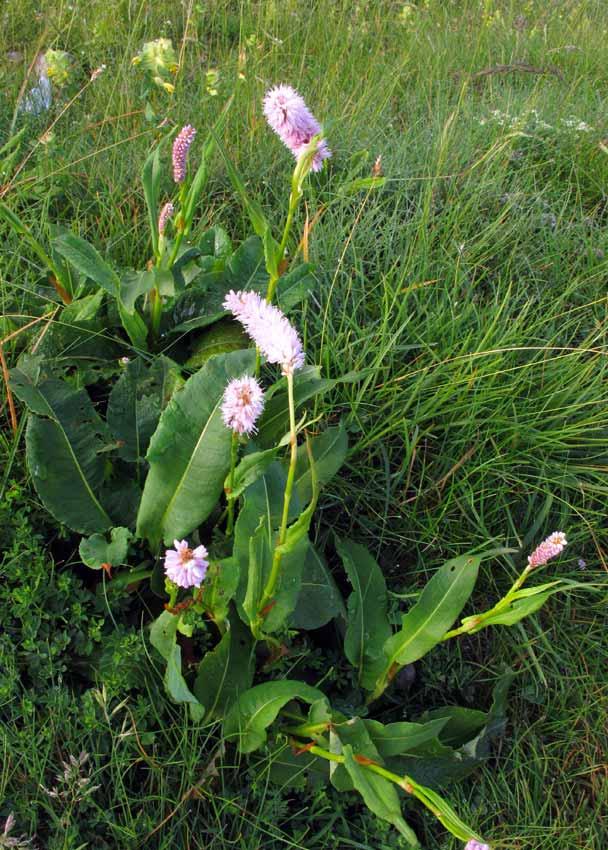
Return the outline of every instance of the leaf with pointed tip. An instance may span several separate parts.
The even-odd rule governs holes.
[[[230,463],[231,432],[222,422],[221,405],[225,388],[230,379],[238,377],[254,367],[255,353],[249,350],[214,356],[175,394],[162,414],[157,428],[152,437],[147,456],[150,468],[146,481],[138,516],[138,536],[146,537],[155,548],[162,539],[169,541],[186,536],[208,517],[218,501]]]
[[[195,722],[203,719],[204,709],[195,696],[190,690],[183,676],[181,666],[181,648],[177,642],[177,629],[179,617],[167,611],[163,612],[152,624],[150,632],[150,640],[153,645],[167,662],[164,681],[167,692],[175,702],[188,704],[192,718]]]
[[[430,744],[435,753],[447,749],[438,741],[441,731],[448,721],[444,719],[436,719],[423,724],[411,722],[393,722],[385,725],[375,720],[367,720],[363,721],[379,753],[383,758],[387,758],[408,753],[415,753],[422,749],[426,754]]]
[[[353,589],[348,601],[348,618],[344,646],[345,653],[348,659],[359,671],[359,682],[364,688],[371,689],[384,664],[382,649],[391,633],[387,612],[387,597],[386,584],[380,567],[366,548],[349,540],[336,540],[336,546]]]
[[[225,482],[226,497],[230,500],[238,499],[246,489],[263,475],[276,457],[280,448],[276,447],[260,452],[253,452],[243,457],[234,470],[234,477],[232,483],[232,487],[228,476]]]
[[[54,248],[74,266],[81,273],[92,280],[116,298],[120,296],[120,279],[112,267],[104,260],[96,249],[90,243],[73,233],[64,233],[53,241]]]
[[[398,795],[394,785],[389,780],[370,771],[356,762],[351,745],[345,745],[344,750],[344,765],[352,780],[354,787],[361,795],[368,808],[379,817],[394,825],[400,833],[409,843],[413,847],[419,847],[419,843],[416,835],[403,818]]]
[[[232,706],[225,719],[223,729],[224,737],[235,740],[241,752],[248,753],[257,749],[265,743],[267,736],[267,729],[275,719],[282,708],[289,702],[297,699],[310,704],[325,698],[321,691],[302,682],[286,680],[278,680],[263,683],[252,688],[240,696],[237,702]]]
[[[465,555],[446,562],[434,575],[426,585],[416,603],[408,613],[403,616],[401,629],[387,640],[384,647],[385,663],[385,674],[389,673],[394,665],[403,666],[419,659],[432,649],[443,637],[455,622],[475,587],[481,556]]]

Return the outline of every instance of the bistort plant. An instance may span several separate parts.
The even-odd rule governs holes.
[[[153,256],[138,269],[117,269],[78,234],[57,228],[49,247],[38,242],[13,211],[2,205],[0,212],[45,265],[54,303],[34,353],[24,353],[11,375],[11,389],[29,411],[25,438],[30,474],[41,501],[57,521],[80,535],[80,560],[120,589],[149,588],[149,609],[159,614],[150,625],[150,641],[166,662],[165,686],[172,699],[187,706],[195,722],[219,722],[224,739],[244,754],[271,753],[271,779],[301,785],[309,774],[341,791],[357,791],[373,813],[391,823],[413,847],[419,843],[402,810],[401,794],[419,802],[470,850],[487,847],[436,789],[468,773],[487,757],[488,745],[503,720],[508,676],[497,683],[490,713],[457,707],[430,708],[421,718],[382,723],[379,707],[401,671],[442,643],[496,625],[510,626],[537,611],[550,596],[575,584],[559,578],[528,586],[528,580],[567,546],[564,534],[556,531],[531,554],[511,590],[490,609],[459,619],[474,589],[481,561],[496,555],[496,550],[462,555],[438,569],[395,629],[390,622],[384,573],[367,548],[352,540],[335,538],[335,548],[345,571],[337,580],[309,535],[321,489],[338,473],[348,451],[347,426],[310,418],[308,405],[337,382],[358,376],[324,376],[304,349],[300,333],[288,316],[316,285],[312,266],[288,261],[287,246],[306,181],[332,155],[320,126],[295,90],[281,84],[266,94],[263,114],[296,159],[284,227],[276,236],[224,151],[219,138],[228,106],[202,145],[200,165],[190,168],[198,138],[194,125],[181,128],[172,141],[172,170],[168,166],[169,136],[159,140],[142,169]],[[195,238],[193,224],[214,150],[219,151],[255,233],[234,250],[226,232],[217,226]],[[326,672],[307,667],[301,677],[285,676],[283,659],[295,647],[323,646],[322,628],[333,621],[350,679],[350,699],[338,701]],[[377,175],[352,184],[371,189],[384,179]],[[347,600],[339,589],[351,586]]]

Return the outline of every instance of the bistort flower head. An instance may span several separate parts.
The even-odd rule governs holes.
[[[231,311],[244,327],[246,331],[269,362],[280,364],[283,376],[291,375],[304,365],[305,357],[301,341],[297,332],[282,312],[276,307],[268,303],[255,292],[236,292],[230,291],[222,306]]]
[[[197,132],[195,128],[190,125],[185,125],[175,138],[172,151],[173,173],[175,183],[181,183],[185,180],[186,174],[186,167],[188,152],[190,147],[193,142]]]
[[[255,423],[263,411],[264,403],[263,391],[255,378],[246,375],[240,378],[231,380],[228,384],[224,393],[222,408],[222,417],[226,426],[239,434],[250,434],[256,431]]]
[[[266,93],[263,104],[264,114],[270,126],[296,158],[300,158],[313,138],[323,132],[320,124],[308,108],[303,98],[290,86],[282,84],[272,88]],[[317,152],[314,157],[311,167],[313,171],[318,172],[322,167],[323,161],[331,156],[331,152],[325,140],[321,139],[318,144]]]
[[[561,553],[567,544],[565,533],[557,531],[553,533],[534,550],[528,557],[528,564],[530,568],[540,567]]]
[[[174,210],[174,205],[170,202],[166,202],[162,208],[159,216],[158,225],[158,229],[159,235],[163,235],[168,221],[173,216]]]
[[[174,540],[174,549],[166,549],[164,564],[166,576],[175,584],[182,588],[199,587],[204,579],[208,566],[207,558],[208,554],[206,547],[201,545],[192,550],[186,540]]]
[[[479,842],[475,839],[471,839],[466,843],[464,850],[491,850],[490,846],[484,843]]]

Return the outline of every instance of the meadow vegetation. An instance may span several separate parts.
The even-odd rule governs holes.
[[[271,223],[281,225],[293,162],[268,131],[261,110],[262,94],[277,81],[297,86],[321,120],[334,156],[308,186],[288,247],[315,264],[316,289],[294,314],[307,351],[328,378],[356,372],[357,381],[335,383],[311,411],[348,425],[348,460],[322,494],[311,536],[323,547],[338,533],[368,545],[385,573],[393,615],[447,559],[481,547],[527,551],[557,527],[568,533],[569,547],[546,574],[595,584],[594,592],[559,594],[525,622],[448,642],[419,663],[385,709],[388,720],[441,703],[490,708],[495,681],[510,667],[516,674],[509,693],[507,729],[484,767],[448,792],[462,816],[500,848],[604,850],[608,834],[606,620],[607,377],[606,373],[608,124],[606,110],[608,13],[602,0],[540,2],[289,0],[182,2],[127,0],[52,1],[42,8],[31,0],[5,0],[0,13],[0,148],[21,132],[16,144],[0,153],[0,196],[43,242],[60,226],[71,228],[116,265],[137,267],[150,250],[140,170],[162,122],[196,125],[203,137],[232,95],[221,141]],[[407,846],[391,827],[365,813],[356,797],[324,789],[285,790],[270,783],[264,760],[255,767],[217,744],[216,728],[194,722],[164,694],[159,659],[150,649],[140,610],[104,580],[94,589],[70,533],[50,520],[33,491],[24,459],[25,410],[16,399],[16,434],[3,388],[0,481],[1,730],[0,819],[14,811],[18,828],[49,850],[85,848],[382,848]],[[0,222],[0,340],[10,368],[26,345],[43,346],[53,320],[37,322],[33,336],[14,333],[56,307],[56,297],[26,243]],[[38,48],[67,50],[71,74],[48,110],[37,116],[15,110],[19,95]],[[250,227],[218,153],[194,223],[195,234],[221,223],[237,245]],[[173,94],[149,86],[133,60],[146,40],[171,38],[180,61]],[[509,553],[483,563],[473,602],[482,611],[509,588],[518,572]],[[427,814],[407,809],[424,847],[446,850],[460,845]],[[371,174],[378,156],[386,182],[380,189],[345,192],[343,185]],[[322,657],[284,660],[286,676],[300,664],[324,666]],[[348,674],[337,657],[330,674],[339,682]]]

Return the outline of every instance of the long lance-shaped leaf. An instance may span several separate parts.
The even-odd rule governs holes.
[[[425,587],[418,601],[408,613],[403,616],[401,630],[389,638],[384,645],[385,667],[383,677],[385,681],[397,668],[418,660],[437,644],[459,616],[473,589],[477,578],[481,556],[465,555],[447,562],[439,569]]]
[[[163,144],[170,134],[160,141],[148,156],[144,164],[141,177],[146,204],[153,251],[155,255],[158,253],[158,243],[159,239],[158,224],[159,209],[158,209],[160,182],[162,174],[162,170],[160,158]]]
[[[103,288],[111,295],[118,298],[120,293],[120,280],[117,274],[92,245],[74,233],[65,233],[53,240],[53,245],[56,251],[64,257],[79,271]]]
[[[230,463],[231,431],[222,423],[221,404],[225,388],[229,380],[242,375],[253,368],[256,357],[252,349],[214,356],[176,393],[164,411],[151,441],[147,456],[150,468],[145,485],[137,523],[137,535],[146,538],[156,547],[162,538],[167,542],[187,535],[209,516],[221,494]]]
[[[363,687],[371,689],[384,666],[382,651],[391,631],[387,615],[387,597],[386,584],[380,567],[365,547],[348,540],[338,540],[336,545],[349,579],[353,587],[353,591],[348,600],[348,617],[344,648],[347,658],[359,671],[359,681]]]
[[[114,525],[100,503],[98,495],[103,483],[104,463],[100,452],[107,436],[104,424],[97,414],[85,390],[77,390],[59,380],[44,380],[39,383],[24,370],[17,368],[11,372],[11,387],[16,396],[27,405],[32,413],[26,430],[26,445],[28,464],[37,492],[50,513],[59,521],[81,533],[101,532]]]

